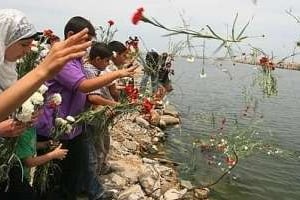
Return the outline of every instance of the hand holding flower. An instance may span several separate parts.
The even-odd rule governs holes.
[[[20,122],[13,119],[10,119],[0,122],[0,136],[3,137],[13,137],[20,136],[26,129],[26,127],[25,123]]]
[[[54,149],[54,150],[47,154],[49,155],[51,159],[59,159],[61,160],[65,158],[68,152],[68,149],[64,149],[60,148],[62,147],[62,144],[58,144],[60,145]]]

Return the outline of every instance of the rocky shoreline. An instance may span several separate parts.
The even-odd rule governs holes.
[[[118,200],[152,200],[156,199],[161,200],[192,199],[208,199],[209,189],[192,189],[193,187],[189,181],[184,181],[179,179],[176,169],[177,163],[163,158],[163,154],[164,142],[167,136],[160,128],[149,124],[142,121],[139,113],[123,114],[115,119],[115,124],[110,130],[110,134],[112,139],[108,161],[115,170],[113,173],[99,177],[104,185],[106,189],[114,191]],[[160,109],[159,113],[162,113],[161,119],[168,119],[173,123],[178,120],[179,123],[179,118],[174,117],[175,111],[167,111],[167,109]]]

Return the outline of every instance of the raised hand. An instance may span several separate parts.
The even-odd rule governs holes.
[[[47,75],[49,78],[56,74],[68,61],[72,59],[77,58],[84,56],[88,47],[92,45],[90,41],[88,41],[88,29],[85,29],[80,32],[76,34],[61,42],[58,42],[54,44],[49,53],[43,61],[38,67],[39,67],[46,70]]]
[[[120,75],[120,79],[122,77],[133,77],[136,72],[135,70],[139,67],[137,66],[132,66],[132,67],[119,70]]]

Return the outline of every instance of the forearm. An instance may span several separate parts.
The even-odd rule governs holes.
[[[54,158],[51,156],[51,152],[49,153],[47,153],[43,155],[35,157],[32,157],[26,158],[24,162],[27,167],[34,167],[42,165],[48,162]]]
[[[45,70],[40,67],[37,67],[15,83],[10,87],[0,94],[0,121],[4,120],[6,117],[14,111],[40,87],[47,79],[47,74]]]
[[[92,79],[87,79],[80,84],[79,86],[79,90],[82,92],[87,93],[93,91],[106,85],[110,83],[115,80],[115,79],[120,78],[120,72],[118,71],[114,71],[109,73],[108,73]]]
[[[115,105],[118,103],[113,100],[110,100],[103,97],[99,95],[89,95],[88,98],[89,102],[94,105],[104,105],[102,106],[109,105]]]

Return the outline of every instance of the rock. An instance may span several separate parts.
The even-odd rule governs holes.
[[[117,185],[121,187],[124,187],[126,184],[126,179],[125,179],[122,177],[116,174],[112,174],[111,177],[111,181]]]
[[[142,127],[147,128],[150,126],[150,123],[142,117],[140,116],[139,116],[135,118],[135,122]]]
[[[150,122],[151,125],[158,126],[160,121],[160,116],[157,112],[156,110],[151,110],[150,113],[151,117]]]
[[[160,119],[159,123],[159,127],[163,129],[165,129],[167,125],[167,123],[162,119]]]
[[[155,136],[160,137],[161,138],[165,136],[165,133],[161,131],[162,132],[157,132]]]
[[[202,199],[200,200],[205,199],[206,199],[208,198],[209,190],[208,188],[205,188],[201,189],[195,189],[194,191],[195,197],[198,199]]]
[[[180,182],[182,187],[189,189],[192,189],[193,187],[193,186],[190,181],[182,180]]]
[[[159,172],[161,175],[165,176],[169,176],[173,173],[173,169],[162,165],[156,164],[155,167]]]
[[[163,114],[165,115],[169,115],[177,118],[179,117],[179,113],[176,111],[169,108],[167,108],[163,110]]]
[[[143,163],[150,164],[157,164],[158,162],[154,160],[147,158],[142,158]]]
[[[174,200],[181,199],[187,191],[187,189],[184,189],[179,191],[175,189],[171,189],[169,190],[163,195],[163,199],[166,200]]]
[[[137,144],[133,141],[125,140],[123,143],[123,144],[128,150],[132,151],[136,151],[137,149]]]
[[[160,138],[156,137],[155,136],[152,140],[153,143],[156,144],[160,141]]]
[[[177,118],[167,115],[162,115],[161,117],[161,121],[162,120],[166,122],[166,125],[173,125],[181,123],[180,122],[179,118]]]
[[[139,182],[143,190],[148,196],[152,196],[153,198],[157,198],[161,196],[160,184],[160,180],[159,176],[154,176],[156,175],[150,172],[151,173],[146,173],[142,174],[139,178]]]
[[[138,200],[145,199],[145,196],[140,185],[134,185],[132,186],[119,194],[118,199],[119,200]]]

